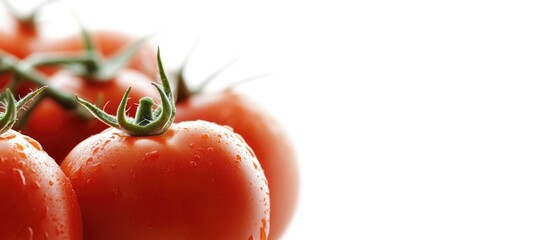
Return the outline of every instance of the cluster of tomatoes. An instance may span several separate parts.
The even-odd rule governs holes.
[[[31,18],[14,18],[11,28],[0,32],[0,81],[4,111],[0,115],[0,239],[268,239],[279,239],[292,218],[297,199],[298,175],[294,150],[287,137],[275,120],[249,98],[231,89],[213,93],[194,91],[187,87],[181,74],[173,74],[170,81],[162,66],[160,54],[143,40],[115,31],[83,31],[63,39],[45,39]],[[27,96],[16,101],[14,96]]]

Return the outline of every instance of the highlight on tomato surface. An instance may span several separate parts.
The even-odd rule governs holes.
[[[16,119],[18,111],[31,99],[45,89],[41,88],[31,93],[17,102],[9,89],[4,92],[2,98],[4,105],[4,112],[0,114],[0,227],[0,239],[82,239],[82,221],[77,199],[70,181],[64,174],[54,160],[45,153],[38,142],[31,138],[11,129]]]
[[[115,115],[107,114],[93,104],[82,99],[78,99],[95,117],[112,127],[85,140],[70,152],[61,166],[71,181],[77,194],[83,217],[84,239],[264,239],[268,238],[270,222],[270,205],[268,185],[263,171],[253,151],[243,139],[229,128],[205,121],[191,121],[172,124],[176,113],[174,99],[158,53],[157,60],[163,85],[153,83],[161,99],[158,106],[151,97],[141,98],[134,118],[126,116],[127,97],[132,89],[127,90]]]

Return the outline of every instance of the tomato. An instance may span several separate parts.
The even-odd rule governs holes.
[[[45,98],[37,104],[37,105],[29,114],[28,120],[21,129],[22,133],[32,137],[41,143],[47,153],[60,163],[73,147],[83,140],[92,135],[100,132],[108,127],[90,116],[84,118],[73,111],[67,110],[57,102],[50,98]],[[99,104],[104,105],[104,109],[109,113],[115,113],[121,97],[128,86],[132,86],[133,90],[131,94],[130,104],[135,104],[142,96],[158,95],[151,86],[152,80],[148,77],[139,72],[128,69],[122,69],[113,78],[103,82],[95,81],[90,81],[75,75],[68,71],[61,71],[51,76],[49,82],[51,87],[66,93],[74,94]],[[129,111],[130,115],[134,113],[136,109]]]
[[[212,94],[195,94],[180,102],[176,106],[175,122],[200,119],[232,127],[236,133],[240,134],[254,151],[263,169],[268,180],[268,186],[270,190],[271,211],[269,239],[279,239],[291,220],[297,203],[299,184],[299,176],[296,156],[292,145],[289,139],[275,119],[250,99],[233,91],[226,91]]]
[[[70,182],[53,159],[44,152],[39,143],[31,138],[10,129],[13,125],[17,118],[17,112],[31,99],[45,89],[41,88],[16,102],[14,96],[11,91],[7,90],[2,94],[4,111],[0,116],[0,239],[82,239],[82,223],[80,211],[75,193]]]
[[[107,59],[138,40],[132,36],[116,31],[98,30],[96,31],[91,31],[90,35],[95,46],[100,53]],[[155,51],[150,45],[143,44],[136,53],[128,64],[128,68],[129,68],[139,71],[152,78],[156,78],[157,74]],[[85,49],[81,34],[76,34],[65,38],[53,40],[39,47],[39,51],[44,52],[79,52]]]
[[[133,137],[119,130],[112,128],[86,139],[71,151],[61,166],[74,185],[82,209],[85,239],[258,239],[266,239],[269,229],[269,198],[266,180],[259,164],[253,152],[241,138],[229,129],[203,121],[176,123],[164,134],[155,136]]]
[[[69,180],[64,174],[54,160],[43,151],[38,142],[13,130],[0,135],[0,153],[0,239],[82,239],[82,223],[80,211],[75,193]]]

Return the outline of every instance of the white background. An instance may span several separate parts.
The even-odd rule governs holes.
[[[263,1],[187,1],[159,0],[151,1],[61,0],[50,7],[41,17],[47,34],[51,37],[78,31],[71,10],[87,27],[117,29],[140,36],[155,34],[151,42],[160,46],[167,64],[176,67],[194,43],[198,42],[196,53],[189,66],[189,75],[196,84],[211,72],[235,58],[239,61],[212,85],[212,91],[240,79],[262,73],[272,73],[268,77],[239,86],[238,90],[253,97],[280,121],[292,138],[299,153],[302,187],[298,211],[284,239],[549,239],[549,6],[543,1],[470,0],[460,1],[315,1],[293,0]]]

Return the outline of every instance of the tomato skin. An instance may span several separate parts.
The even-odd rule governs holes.
[[[100,132],[108,127],[95,118],[84,119],[73,112],[67,110],[51,98],[45,98],[31,112],[25,125],[21,130],[23,134],[30,136],[40,142],[47,153],[59,163],[63,160],[66,155],[80,142],[90,136]],[[77,76],[67,71],[62,71],[57,73],[50,78],[50,86],[54,87],[64,92],[71,94],[77,94],[79,97],[98,104],[109,114],[115,114],[121,99],[126,89],[130,86],[133,86],[127,106],[134,107],[127,113],[133,116],[136,110],[135,106],[141,97],[146,96],[158,96],[158,94],[151,85],[152,80],[139,72],[127,69],[122,69],[114,78],[104,82],[92,82]]]
[[[236,133],[240,134],[254,151],[263,169],[268,180],[271,204],[270,231],[269,239],[279,239],[292,219],[297,202],[299,187],[299,175],[296,155],[291,142],[278,123],[251,99],[232,91],[226,91],[217,93],[192,95],[188,99],[177,104],[175,122],[194,120],[204,120],[232,127]]]
[[[82,239],[82,221],[77,198],[70,182],[53,159],[42,150],[38,142],[13,130],[9,130],[0,136],[0,235],[0,239]]]
[[[132,36],[117,31],[101,30],[97,30],[95,31],[90,31],[90,35],[95,46],[102,55],[103,57],[108,58],[119,52],[121,50],[138,40]],[[127,67],[143,73],[144,74],[154,79],[157,75],[156,56],[156,52],[150,45],[145,43],[139,49],[130,61]],[[76,34],[65,38],[52,40],[39,46],[39,52],[80,52],[85,49],[81,34]]]
[[[119,130],[110,128],[85,140],[71,151],[61,166],[73,184],[79,200],[84,221],[84,239],[90,239],[226,239],[266,239],[269,229],[269,198],[266,180],[262,170],[252,151],[238,135],[228,129],[212,123],[201,121],[174,124],[163,136],[131,137]]]

